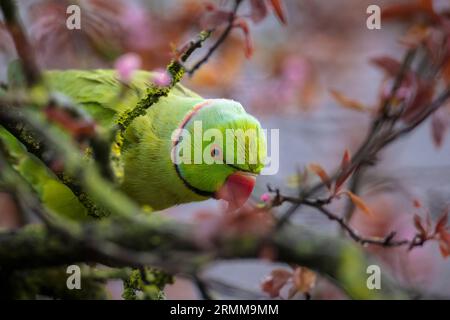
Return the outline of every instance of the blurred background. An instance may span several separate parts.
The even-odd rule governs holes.
[[[277,175],[260,177],[255,194],[256,201],[265,190],[267,182],[287,193],[294,193],[297,187],[294,176],[298,169],[312,162],[319,163],[330,172],[338,165],[345,149],[355,150],[365,137],[370,118],[367,114],[341,108],[330,94],[330,90],[336,90],[368,106],[377,105],[384,73],[369,62],[372,57],[389,56],[400,60],[406,49],[399,41],[415,19],[421,19],[420,13],[403,16],[399,19],[382,19],[381,30],[370,30],[366,27],[367,7],[374,3],[383,8],[394,5],[409,4],[414,1],[340,0],[285,0],[288,23],[283,26],[272,12],[263,21],[249,25],[254,51],[250,60],[245,55],[245,39],[240,30],[234,30],[226,42],[192,78],[186,77],[182,83],[206,97],[230,98],[241,102],[248,112],[258,117],[265,129],[280,129],[280,167]],[[196,0],[125,1],[113,0],[87,0],[71,1],[19,0],[21,17],[34,47],[40,66],[45,69],[92,68],[112,68],[118,56],[133,51],[141,56],[144,68],[150,70],[164,68],[171,58],[171,50],[192,38],[202,27],[206,1]],[[413,199],[419,199],[423,204],[422,213],[428,210],[435,219],[450,202],[450,141],[446,138],[439,147],[433,140],[430,123],[426,123],[409,136],[395,143],[382,153],[379,164],[367,172],[360,194],[377,215],[374,221],[356,214],[351,224],[365,235],[382,236],[397,229],[399,236],[411,237],[415,234],[411,216],[419,210],[413,206]],[[437,244],[433,242],[409,252],[404,248],[372,250],[381,260],[398,281],[420,292],[450,298],[450,261],[439,254]],[[234,288],[240,288],[241,297],[268,298],[260,289],[261,280],[274,268],[274,264],[255,261],[227,262],[212,265],[204,274],[224,295],[235,296]],[[331,234],[340,232],[336,225],[317,213],[302,209],[295,221],[319,232]],[[0,81],[6,80],[6,65],[16,57],[13,44],[4,28],[0,24]],[[180,278],[165,291],[169,299],[198,298],[198,292],[189,280]],[[212,200],[206,202],[169,209],[167,213],[176,218],[189,220],[202,208],[221,205]],[[345,295],[323,278],[311,292],[314,299],[344,299]],[[18,223],[7,195],[0,196],[0,227],[13,227]],[[65,25],[67,5],[81,5],[82,30],[68,30]],[[120,298],[120,282],[110,284],[114,298]],[[433,2],[443,10],[450,5],[450,0]],[[230,6],[230,1],[210,1],[217,5]],[[244,15],[250,10],[245,2],[239,12]],[[205,53],[200,51],[191,61]],[[336,203],[336,211],[343,205]]]

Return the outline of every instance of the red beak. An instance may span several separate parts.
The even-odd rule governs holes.
[[[229,210],[235,210],[243,206],[250,196],[253,190],[255,183],[256,177],[252,175],[241,172],[235,172],[228,177],[223,185],[215,195],[215,199],[222,199],[227,201],[229,205]]]

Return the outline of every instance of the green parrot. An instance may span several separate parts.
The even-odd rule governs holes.
[[[255,178],[263,169],[266,156],[266,143],[264,133],[258,120],[247,113],[239,102],[225,99],[206,99],[177,83],[167,97],[162,98],[148,109],[145,114],[134,119],[125,131],[118,155],[121,169],[119,182],[121,190],[140,205],[146,205],[155,210],[161,210],[175,205],[214,198],[226,200],[231,208],[239,208],[248,200],[255,184]],[[144,71],[135,71],[131,80],[126,86],[117,78],[116,70],[72,70],[58,71],[44,72],[44,79],[49,88],[70,98],[80,108],[94,119],[100,131],[105,131],[116,125],[120,115],[136,106],[139,101],[145,97],[155,77],[155,73]],[[82,209],[80,204],[75,203],[76,198],[65,185],[59,182],[53,173],[47,168],[42,168],[38,159],[27,153],[18,141],[2,127],[0,137],[16,154],[20,160],[16,167],[35,189],[45,205],[58,212],[70,217],[77,217]]]

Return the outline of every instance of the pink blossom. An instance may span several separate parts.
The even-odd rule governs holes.
[[[172,81],[171,75],[165,70],[159,69],[161,70],[156,71],[153,79],[153,83],[158,86],[161,87],[165,87],[170,85]]]
[[[271,197],[269,193],[264,193],[260,196],[260,200],[267,203],[271,201]]]
[[[121,56],[116,60],[115,65],[115,69],[117,72],[120,80],[125,83],[129,83],[132,79],[133,73],[141,67],[141,60],[140,56],[135,53],[128,53]]]

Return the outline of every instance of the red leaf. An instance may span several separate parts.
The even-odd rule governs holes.
[[[247,21],[242,18],[237,18],[234,23],[234,27],[241,29],[243,31],[245,40],[245,54],[246,58],[250,58],[252,56],[253,52],[253,46],[250,34],[250,30]]]
[[[434,13],[433,6],[433,1],[437,1],[435,0],[419,0],[419,4],[423,11],[424,11],[428,13]]]
[[[428,35],[425,40],[425,47],[429,55],[432,62],[437,65],[442,65],[445,69],[445,45],[447,42],[445,31],[437,28],[430,28]]]
[[[278,297],[281,289],[285,286],[287,282],[292,276],[292,272],[284,269],[274,269],[269,276],[266,277],[261,284],[261,289],[265,292],[269,294],[273,298]]]
[[[450,245],[450,233],[446,230],[441,230],[440,236],[441,240],[445,241],[449,247]]]
[[[349,98],[343,94],[335,90],[330,90],[330,92],[334,99],[342,106],[353,110],[362,111],[366,111],[369,109],[364,104],[358,101]]]
[[[265,0],[251,0],[250,3],[251,14],[250,15],[253,22],[257,23],[261,21],[267,16],[268,12],[267,4],[266,4]]]
[[[347,168],[350,164],[351,162],[351,158],[350,151],[347,149],[346,149],[343,156],[341,163],[341,168],[343,169]]]
[[[373,217],[373,214],[371,210],[365,203],[362,198],[361,198],[350,191],[348,191],[344,192],[348,195],[350,199],[356,207],[362,211],[362,212],[368,216]]]
[[[446,210],[442,216],[439,219],[435,227],[435,232],[440,234],[441,232],[443,233],[447,232],[446,231],[448,220],[448,210]]]
[[[401,63],[397,60],[387,56],[382,56],[380,57],[372,58],[370,61],[378,67],[380,68],[392,77],[397,75],[401,68]]]
[[[402,4],[394,4],[389,6],[382,10],[382,18],[386,19],[395,18],[406,19],[410,19],[416,16],[421,14],[425,15],[437,21],[438,17],[433,10],[433,0],[411,0],[406,3]]]
[[[450,234],[445,230],[441,230],[441,231],[439,234],[439,246],[441,253],[444,258],[446,258],[450,256]]]
[[[201,17],[200,22],[200,26],[204,29],[214,29],[228,23],[230,19],[230,15],[233,14],[232,12],[223,10],[215,9],[211,10],[209,10]]]
[[[275,13],[278,18],[283,24],[287,24],[287,21],[285,13],[284,6],[282,0],[270,0],[270,2]]]
[[[427,232],[423,226],[422,224],[422,220],[420,216],[416,214],[414,216],[414,224],[417,231],[418,231],[422,238],[426,238],[427,234]]]
[[[339,193],[338,192],[341,187],[352,173],[352,170],[348,170],[349,167],[351,163],[351,158],[350,153],[348,149],[346,149],[343,156],[340,167],[341,169],[341,173],[337,179],[336,178],[335,189],[335,193]]]
[[[448,129],[449,125],[449,124],[448,120],[444,119],[444,115],[442,113],[436,112],[432,115],[432,117],[431,128],[433,141],[436,147],[441,147],[443,143],[444,137]]]
[[[419,79],[415,79],[415,84],[417,88],[414,96],[411,100],[406,107],[404,112],[402,118],[406,123],[410,123],[418,116],[419,116],[432,100],[434,93],[434,82],[430,81],[423,81]]]
[[[328,175],[324,169],[323,170],[322,166],[316,163],[313,163],[308,166],[308,168],[312,171],[316,174],[316,175],[320,177],[321,181],[327,186],[330,191],[331,189],[331,181]]]
[[[444,258],[446,258],[450,256],[450,247],[446,242],[440,241],[439,242],[439,247],[441,254]]]
[[[447,85],[450,84],[450,59],[448,59],[443,67],[442,71],[443,77]]]
[[[386,19],[395,18],[408,18],[420,12],[420,6],[416,3],[409,3],[405,4],[395,4],[388,7],[383,10],[382,11],[382,17]]]

